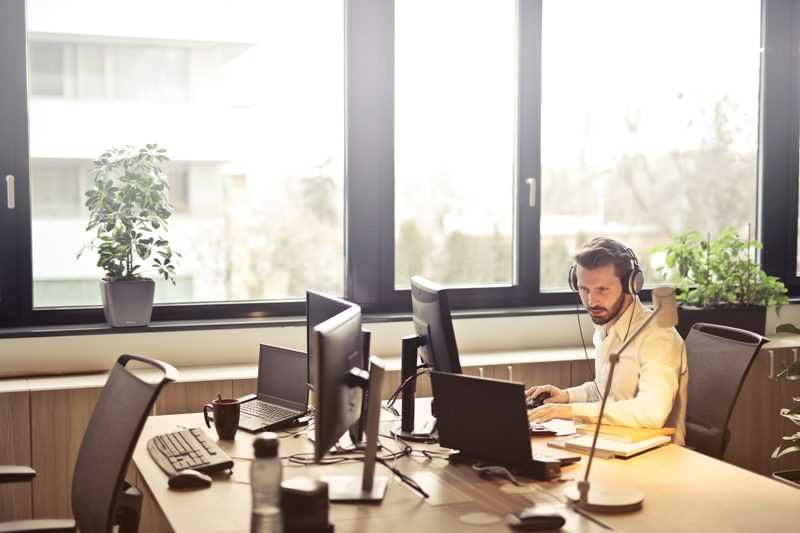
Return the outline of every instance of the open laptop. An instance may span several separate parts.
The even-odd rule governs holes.
[[[543,480],[560,477],[560,467],[580,460],[579,456],[564,454],[557,452],[551,454],[533,450],[531,446],[531,433],[525,402],[524,384],[520,383],[433,371],[431,377],[438,427],[440,445],[461,452],[450,459],[458,462],[481,463],[502,466],[527,477]]]
[[[268,345],[260,345],[257,387],[257,394],[242,398],[239,428],[253,432],[273,430],[296,425],[299,418],[306,414],[308,401],[307,376],[307,356],[304,352]]]

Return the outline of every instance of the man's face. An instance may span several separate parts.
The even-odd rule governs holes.
[[[614,320],[627,305],[628,301],[627,296],[622,290],[621,282],[615,273],[615,269],[613,263],[605,266],[589,270],[577,264],[576,271],[580,298],[583,304],[588,311],[593,322],[598,325],[602,325]]]

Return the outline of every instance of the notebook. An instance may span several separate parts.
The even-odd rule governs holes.
[[[675,433],[675,428],[659,428],[655,429],[641,428],[636,428],[603,424],[600,428],[599,436],[606,439],[629,443],[633,443],[654,438],[660,436],[670,436]],[[579,434],[588,435],[593,435],[596,428],[596,424],[576,425],[576,430]]]
[[[662,446],[671,442],[671,437],[666,435],[661,435],[652,438],[633,443],[622,442],[602,437],[598,437],[595,453],[595,457],[608,458],[618,457],[625,458],[630,457],[658,447]],[[580,435],[559,439],[555,439],[547,443],[548,446],[588,454],[591,450],[593,435]]]

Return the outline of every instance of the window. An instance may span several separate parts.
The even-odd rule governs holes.
[[[91,237],[84,229],[88,215],[83,207],[84,194],[91,183],[91,161],[110,146],[158,142],[173,160],[166,169],[176,213],[170,224],[169,240],[182,255],[178,273],[184,286],[177,290],[157,280],[156,303],[236,302],[303,298],[306,286],[343,295],[344,244],[343,137],[344,122],[343,93],[344,57],[342,5],[325,0],[194,6],[190,19],[179,5],[158,6],[159,24],[141,16],[148,8],[132,5],[121,13],[98,13],[91,2],[77,2],[68,7],[37,0],[28,1],[28,45],[30,52],[31,245],[34,308],[100,305],[96,280],[103,276],[90,249],[76,261],[75,255]]]
[[[515,2],[508,0],[436,0],[395,2],[395,287],[408,288],[411,275],[421,274],[449,285],[510,285],[513,281],[513,247],[515,120]]]
[[[799,230],[800,90],[800,4],[778,0],[622,1],[572,0],[308,0],[193,4],[193,17],[186,19],[184,3],[147,0],[107,15],[92,3],[9,0],[0,5],[0,176],[15,175],[17,209],[0,208],[0,316],[18,324],[100,321],[99,306],[98,273],[91,255],[73,259],[86,240],[83,200],[92,160],[109,146],[158,142],[173,159],[166,169],[176,213],[170,224],[170,241],[183,256],[178,287],[157,285],[155,319],[222,318],[302,313],[303,290],[311,288],[345,296],[372,313],[408,310],[408,278],[417,273],[454,288],[452,305],[464,309],[565,305],[575,300],[566,290],[566,273],[574,248],[596,233],[620,238],[635,247],[650,281],[660,258],[650,250],[677,232],[691,229],[714,234],[729,225],[763,240],[762,264],[800,292]]]
[[[731,225],[745,235],[756,228],[760,44],[760,0],[743,1],[597,2],[581,0],[544,1],[543,12],[542,75],[542,154],[541,287],[546,290],[566,288],[564,266],[575,248],[598,233],[620,239],[636,249],[647,280],[657,279],[649,249],[688,229],[715,235]],[[724,10],[726,24],[717,24]]]

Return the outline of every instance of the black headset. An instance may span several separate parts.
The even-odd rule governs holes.
[[[624,273],[620,279],[623,291],[623,293],[636,296],[642,289],[644,285],[644,275],[639,266],[638,260],[634,252],[629,247],[622,247],[622,251],[628,258],[630,262],[630,268]],[[577,276],[577,267],[574,263],[569,267],[568,280],[569,288],[573,291],[577,292],[579,290]]]

